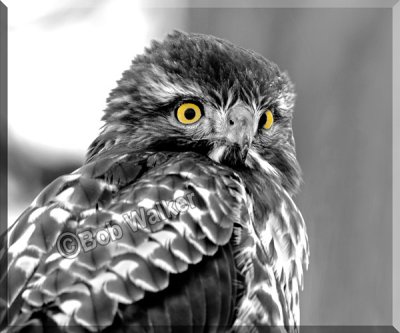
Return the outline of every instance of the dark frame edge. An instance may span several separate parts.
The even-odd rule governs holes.
[[[0,1],[0,171],[0,245],[0,272],[5,272],[7,268],[7,249],[8,251],[7,237],[8,213],[7,205],[8,203],[8,186],[7,182],[8,168],[8,116],[7,112],[8,100],[7,86],[8,78],[8,9],[3,2]],[[4,279],[0,281],[0,327],[1,323],[7,320],[5,308],[7,304],[7,280],[6,275]]]

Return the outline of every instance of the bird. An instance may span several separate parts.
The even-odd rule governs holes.
[[[297,159],[292,125],[296,93],[288,73],[260,54],[214,36],[173,30],[160,41],[154,40],[141,54],[137,55],[109,95],[103,115],[104,125],[88,149],[85,162],[74,172],[58,177],[43,190],[2,237],[1,264],[5,265],[0,278],[8,287],[7,299],[0,302],[0,328],[8,332],[253,332],[298,332],[300,328],[300,293],[304,284],[304,271],[308,268],[310,252],[305,222],[294,200],[302,184],[302,172]]]

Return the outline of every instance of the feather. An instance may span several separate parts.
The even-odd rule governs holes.
[[[16,325],[8,331],[29,330],[42,333],[48,326],[53,331],[78,332],[90,331],[119,332],[214,332],[229,330],[234,332],[263,331],[297,332],[300,324],[299,292],[303,285],[303,268],[308,266],[309,249],[306,226],[292,198],[301,185],[301,171],[296,157],[292,126],[295,93],[288,75],[271,62],[255,52],[215,37],[174,31],[161,42],[154,42],[143,54],[136,57],[110,94],[103,118],[105,125],[90,147],[84,165],[73,173],[59,177],[43,190],[9,230],[9,248],[7,254],[7,232],[0,236],[0,266],[8,268],[0,273],[0,283],[8,279],[9,294],[7,302],[0,300],[0,330],[8,324]],[[175,111],[186,102],[196,104],[202,113],[199,121],[188,126],[178,122]],[[232,127],[228,116],[234,107],[239,120],[242,111],[246,111],[245,124]],[[266,109],[273,115],[273,125],[268,130],[259,124]],[[234,138],[246,137],[246,147],[242,147]]]

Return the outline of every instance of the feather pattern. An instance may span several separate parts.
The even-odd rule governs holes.
[[[122,332],[218,332],[226,330],[237,332],[299,332],[299,293],[303,286],[303,268],[308,266],[309,249],[305,223],[292,198],[301,185],[301,171],[297,161],[292,128],[294,88],[286,73],[279,70],[278,66],[253,51],[243,49],[216,37],[174,31],[162,42],[155,42],[134,60],[110,95],[103,119],[105,126],[89,148],[86,163],[73,173],[60,177],[44,189],[10,229],[8,253],[4,250],[8,235],[1,235],[0,266],[8,268],[0,273],[0,282],[8,281],[9,292],[7,302],[0,300],[0,330],[7,324],[7,312],[10,332],[20,330],[62,332],[113,331]],[[178,122],[175,112],[187,101],[197,104],[202,113],[198,123],[186,126]],[[273,115],[273,126],[266,130],[261,121],[267,110]]]
[[[14,278],[8,280],[9,294],[10,325],[29,325],[30,319],[44,313],[57,324],[70,326],[79,325],[93,331],[110,326],[120,320],[126,325],[137,325],[143,319],[149,324],[162,320],[171,324],[184,323],[193,325],[192,315],[176,318],[173,309],[177,307],[186,311],[198,311],[189,307],[193,304],[204,312],[204,320],[194,319],[205,325],[227,325],[232,318],[233,306],[230,296],[233,292],[230,281],[235,279],[235,271],[231,265],[232,250],[229,244],[234,224],[238,222],[243,206],[244,187],[237,177],[230,177],[233,172],[211,164],[207,158],[191,153],[172,154],[167,158],[162,154],[149,154],[146,163],[138,163],[140,170],[132,167],[132,156],[127,155],[115,164],[110,164],[108,159],[92,162],[68,176],[58,179],[42,192],[33,203],[41,207],[31,206],[30,213],[24,213],[12,231],[10,239],[8,275]],[[193,208],[175,215],[174,206],[170,206],[170,214],[167,218],[132,229],[134,220],[126,222],[123,216],[144,207],[149,211],[158,205],[175,198],[177,194],[192,194]],[[81,249],[75,258],[66,258],[57,247],[57,239],[67,232],[74,235],[97,235],[92,238],[81,237],[89,251],[80,242]],[[119,239],[102,245],[98,235],[109,227],[109,235],[113,232],[112,225],[117,225],[123,231]],[[198,279],[203,287],[203,301],[189,297],[191,287]],[[21,323],[21,311],[11,311],[15,302],[23,302],[23,308],[32,314]],[[180,287],[181,278],[190,281],[174,298],[171,291]],[[120,176],[109,178],[110,169],[118,170]],[[154,300],[165,297],[164,310]],[[220,287],[216,298],[214,285],[216,275]],[[136,311],[143,312],[143,308],[150,308],[142,319]],[[139,180],[132,177],[132,169],[134,175],[143,174]],[[155,162],[150,168],[148,164],[150,158]],[[90,243],[99,243],[92,250]],[[160,318],[157,312],[163,313],[164,319]],[[215,177],[210,181],[211,173]],[[200,291],[193,292],[196,296]]]

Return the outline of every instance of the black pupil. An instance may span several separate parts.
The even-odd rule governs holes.
[[[189,120],[191,120],[195,118],[196,114],[195,110],[191,108],[190,108],[186,110],[185,113],[185,117]]]
[[[265,124],[267,120],[267,118],[266,113],[263,113],[262,117],[260,119],[259,127],[263,127]]]

